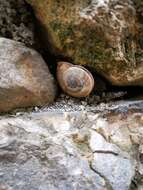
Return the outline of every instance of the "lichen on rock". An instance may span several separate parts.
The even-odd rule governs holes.
[[[57,55],[62,55],[62,56],[70,59],[73,63],[87,66],[92,68],[109,80],[114,85],[143,85],[143,70],[142,66],[143,50],[141,43],[142,35],[142,24],[138,15],[138,6],[129,0],[122,1],[118,0],[117,1],[111,0],[112,1],[104,0],[96,0],[88,1],[90,0],[70,1],[42,0],[26,0],[31,4],[34,9],[38,19],[43,26],[46,34],[47,35],[53,51]],[[141,5],[140,0],[139,3]]]

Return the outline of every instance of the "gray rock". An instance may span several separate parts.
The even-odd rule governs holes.
[[[85,190],[90,189],[97,189],[101,190],[106,189],[104,180],[99,175],[95,173],[91,170],[87,160],[81,157],[77,149],[68,136],[70,133],[70,124],[63,117],[56,115],[42,114],[38,116],[16,118],[9,119],[11,118],[5,119],[0,121],[0,132],[1,136],[0,141],[1,146],[0,161],[0,171],[1,175],[0,180],[0,184],[5,185],[9,189],[16,190],[14,189],[23,190],[57,190],[61,189],[65,190],[81,189]]]
[[[132,180],[135,173],[135,165],[129,159],[114,155],[114,154],[106,152],[102,153],[95,153],[94,155],[94,159],[92,163],[92,166],[94,170],[98,172],[101,176],[103,176],[111,187],[111,189],[116,190],[122,189],[123,190],[128,190]]]
[[[111,106],[106,105],[107,109],[104,111],[98,111],[97,113],[85,112],[67,112],[63,113],[58,111],[54,112],[44,112],[40,109],[39,112],[26,113],[0,117],[0,189],[13,190],[60,190],[126,190],[131,188],[138,189],[142,189],[142,170],[143,166],[141,157],[143,144],[142,140],[143,124],[143,114],[141,106],[143,102],[133,102],[131,103],[120,103]],[[114,141],[113,134],[118,136],[119,140],[118,132],[120,133],[121,141]],[[121,143],[124,142],[129,134],[131,138],[131,142]]]

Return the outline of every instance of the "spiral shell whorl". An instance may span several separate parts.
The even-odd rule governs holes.
[[[91,92],[94,86],[94,80],[91,74],[88,70],[81,66],[73,65],[69,63],[65,62],[60,62],[58,63],[57,72],[57,78],[60,86],[63,90],[65,92],[70,95],[74,97],[84,97],[88,96]]]

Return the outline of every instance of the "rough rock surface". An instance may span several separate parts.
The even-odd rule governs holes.
[[[22,43],[13,41],[5,38],[0,38],[0,111],[2,112],[11,110],[18,107],[36,106],[45,104],[46,103],[50,103],[54,100],[56,93],[56,87],[54,83],[54,79],[50,73],[48,67],[40,55],[35,51],[24,46]]]
[[[91,67],[109,80],[112,84],[119,85],[139,85],[143,86],[143,44],[142,40],[143,34],[142,9],[143,5],[141,0],[135,1],[137,0],[92,0],[68,1],[46,0],[27,0],[33,7],[37,16],[43,26],[43,27],[55,54],[64,56],[76,64],[86,65]]]
[[[60,190],[133,190],[139,190],[143,188],[143,143],[142,139],[143,133],[143,102],[141,102],[119,103],[110,108],[107,104],[107,108],[104,112],[96,111],[96,113],[84,112],[69,113],[57,112],[35,112],[22,114],[12,115],[5,117],[0,117],[0,189],[9,190]]]
[[[33,16],[31,11],[24,1],[25,0],[0,0],[0,36],[8,38],[25,43],[26,45],[31,46],[35,43],[34,36],[34,25]]]

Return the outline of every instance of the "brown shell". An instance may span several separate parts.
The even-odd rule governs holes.
[[[75,65],[73,65],[67,62],[58,62],[57,71],[57,79],[58,81],[60,86],[64,92],[74,97],[85,97],[89,95],[93,89],[94,85],[94,79],[92,75],[88,70],[81,66]]]

